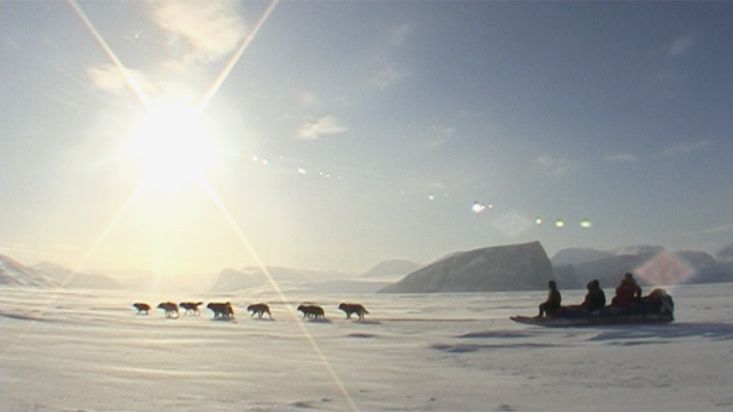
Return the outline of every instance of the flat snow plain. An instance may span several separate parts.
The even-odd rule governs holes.
[[[126,291],[53,291],[24,288],[0,288],[0,411],[300,411],[304,410],[571,411],[733,411],[733,300],[733,283],[667,288],[675,299],[677,320],[673,324],[552,329],[513,323],[508,317],[515,314],[532,315],[545,295],[543,291],[500,293],[413,295],[341,294],[287,294],[288,302],[281,302],[274,293],[258,292],[211,296],[144,295]],[[159,310],[147,316],[136,315],[130,304],[143,300],[154,306],[162,300],[230,301],[235,305],[236,321],[213,321],[205,308],[200,315],[167,320]],[[305,300],[323,305],[328,321],[303,322],[294,317],[294,308]],[[365,322],[347,321],[337,307],[340,301],[361,302],[371,311]],[[252,320],[245,311],[246,305],[262,301],[271,304],[274,320]],[[564,304],[581,302],[583,291],[564,291]]]

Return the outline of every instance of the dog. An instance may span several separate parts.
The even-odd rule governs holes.
[[[363,305],[359,304],[341,303],[338,308],[346,313],[347,320],[349,319],[353,313],[357,313],[359,321],[364,319],[364,315],[369,313]]]
[[[202,302],[182,302],[178,305],[182,308],[185,309],[185,314],[188,315],[194,315],[198,316],[200,313],[198,307],[204,303]]]
[[[297,310],[303,312],[303,318],[314,318],[316,319],[320,317],[325,318],[325,314],[323,308],[319,306],[315,305],[300,305]]]
[[[150,305],[149,305],[145,303],[141,303],[137,302],[139,303],[134,303],[132,306],[137,310],[137,314],[140,315],[142,314],[147,315],[149,314],[149,310],[151,309]]]
[[[259,303],[257,304],[252,304],[247,307],[247,310],[251,312],[251,316],[254,317],[256,313],[260,319],[263,317],[264,313],[268,314],[269,318],[272,318],[270,310],[268,305],[264,303]]]
[[[234,316],[233,308],[230,302],[221,303],[219,302],[210,302],[207,306],[207,308],[214,312],[214,318],[230,318]]]
[[[175,302],[162,302],[156,307],[159,309],[163,309],[165,312],[165,316],[171,318],[169,317],[174,317],[173,315],[175,314],[176,319],[179,315],[178,306]]]

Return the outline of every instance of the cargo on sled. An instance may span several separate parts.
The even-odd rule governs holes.
[[[624,307],[608,306],[593,312],[564,307],[556,311],[552,316],[541,317],[511,316],[511,320],[520,323],[550,327],[598,326],[605,325],[646,324],[666,323],[674,321],[674,303],[672,297],[662,289],[654,289],[649,295],[630,305]]]

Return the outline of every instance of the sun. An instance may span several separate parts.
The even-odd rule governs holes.
[[[206,126],[200,111],[181,103],[165,103],[151,107],[140,121],[126,149],[128,155],[141,171],[147,184],[157,189],[175,189],[191,179],[200,178],[215,161],[216,148],[210,128]]]

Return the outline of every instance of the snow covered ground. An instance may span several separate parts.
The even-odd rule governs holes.
[[[257,293],[210,296],[145,296],[127,291],[58,291],[7,287],[0,289],[0,402],[1,411],[76,411],[80,410],[143,411],[395,410],[502,411],[542,410],[561,411],[728,411],[733,410],[733,301],[733,283],[671,288],[677,311],[677,322],[667,325],[590,328],[548,329],[512,323],[507,317],[514,314],[533,315],[545,292],[419,295],[374,295],[287,294],[289,302],[284,304],[274,294]],[[131,303],[144,300],[154,306],[162,300],[233,301],[237,314],[236,321],[213,321],[207,309],[198,317],[165,318],[159,310],[147,316],[135,315]],[[301,323],[291,311],[304,300],[324,305],[328,321]],[[371,312],[365,322],[347,321],[337,307],[340,301],[362,302]],[[270,302],[274,320],[252,320],[245,311],[245,305],[261,301]],[[564,291],[565,303],[581,302],[582,291]]]

